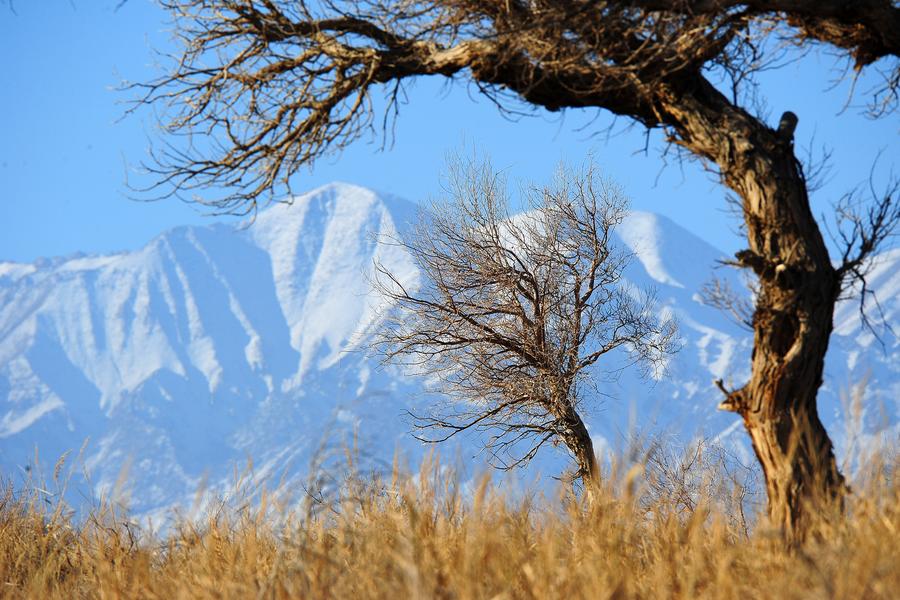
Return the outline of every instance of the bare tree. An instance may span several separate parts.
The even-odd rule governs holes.
[[[777,126],[750,112],[756,88],[753,73],[779,65],[786,44],[801,49],[822,44],[847,60],[848,74],[871,68],[883,74],[883,83],[871,92],[871,115],[891,114],[897,107],[900,82],[900,9],[893,0],[836,1],[832,0],[627,0],[600,2],[592,0],[165,0],[185,48],[169,74],[142,86],[138,104],[161,104],[169,142],[150,166],[169,193],[180,194],[220,184],[229,190],[213,203],[222,210],[250,211],[261,196],[282,192],[298,169],[380,127],[389,135],[404,82],[419,76],[465,77],[504,109],[600,108],[664,132],[670,142],[714,172],[738,197],[749,247],[736,254],[736,264],[753,272],[759,281],[753,317],[754,347],[750,380],[741,388],[727,391],[722,407],[740,414],[765,474],[769,516],[790,541],[801,541],[830,505],[839,504],[847,489],[816,409],[835,303],[843,291],[864,280],[867,260],[893,232],[900,217],[895,193],[879,194],[872,210],[860,210],[842,218],[848,237],[835,267],[810,207],[807,177],[794,152],[793,135],[799,116],[786,110]],[[376,115],[371,95],[380,90],[387,97],[384,115]]]
[[[675,322],[655,315],[652,296],[626,285],[621,275],[631,256],[614,247],[610,234],[626,215],[627,202],[619,189],[589,167],[581,172],[560,172],[553,187],[526,189],[528,212],[511,217],[505,181],[485,164],[454,167],[447,202],[435,203],[410,237],[384,241],[409,251],[425,280],[413,290],[382,265],[377,266],[376,286],[397,310],[378,342],[387,360],[402,362],[439,381],[450,400],[432,415],[415,418],[421,439],[437,443],[469,429],[488,431],[487,446],[503,469],[527,463],[546,443],[563,444],[577,463],[576,475],[589,491],[600,478],[592,441],[580,413],[595,363],[618,348],[628,360],[614,369],[637,363],[648,369],[660,369],[674,348]]]
[[[749,537],[752,516],[756,514],[761,492],[758,488],[758,465],[744,465],[739,457],[717,441],[700,438],[683,447],[676,439],[664,439],[650,440],[645,450],[638,447],[631,449],[632,453],[639,452],[644,466],[644,493],[640,503],[655,512],[657,517],[675,516],[681,519],[696,518],[697,514],[712,506],[718,506],[720,515],[727,515],[733,530],[743,532],[745,537]],[[641,440],[635,440],[633,444],[641,444]]]

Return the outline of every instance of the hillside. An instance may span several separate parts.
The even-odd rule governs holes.
[[[362,455],[374,465],[388,464],[398,448],[414,462],[428,450],[408,435],[407,410],[420,410],[432,401],[423,382],[380,364],[368,351],[368,342],[384,308],[369,290],[368,278],[375,258],[413,286],[419,275],[405,253],[376,243],[377,235],[401,235],[416,213],[416,205],[348,184],[332,184],[261,211],[252,227],[237,229],[222,224],[169,230],[138,251],[113,255],[47,259],[31,264],[0,263],[0,470],[17,478],[34,459],[34,447],[49,465],[67,449],[77,452],[86,438],[85,459],[95,491],[110,490],[127,465],[131,506],[138,512],[153,511],[190,498],[199,484],[227,487],[234,471],[252,457],[255,478],[301,477],[325,439],[336,445],[356,434]],[[597,449],[620,448],[631,431],[665,431],[686,440],[697,434],[719,437],[746,454],[746,441],[735,416],[714,411],[720,397],[711,380],[721,377],[739,385],[748,375],[751,335],[697,299],[699,288],[709,279],[722,252],[662,216],[634,212],[618,231],[619,240],[637,255],[626,276],[634,285],[655,287],[661,308],[677,316],[683,347],[659,381],[645,381],[628,371],[614,381],[615,357],[601,365],[597,402],[587,415]],[[863,429],[870,434],[900,422],[900,341],[890,330],[881,330],[881,341],[862,327],[855,302],[838,307],[819,412],[841,449],[846,445],[847,414],[842,399],[851,384],[869,377]],[[870,279],[888,323],[897,323],[900,315],[900,250],[880,256]],[[529,474],[555,475],[565,460],[551,451],[538,457]],[[476,439],[464,439],[446,452],[482,463]]]

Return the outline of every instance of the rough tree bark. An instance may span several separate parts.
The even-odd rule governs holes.
[[[807,187],[802,168],[794,154],[792,131],[775,131],[732,104],[705,80],[699,79],[679,89],[678,100],[665,108],[686,147],[719,165],[724,183],[740,195],[749,248],[735,256],[742,266],[752,269],[759,279],[759,293],[753,321],[754,334],[751,379],[744,387],[728,392],[720,408],[738,413],[743,420],[766,479],[769,518],[794,541],[803,540],[826,506],[840,500],[846,488],[835,461],[832,444],[815,410],[817,393],[822,381],[824,361],[832,328],[833,309],[842,286],[810,208]]]
[[[601,477],[598,463],[591,437],[583,421],[576,411],[570,410],[566,416],[565,421],[568,426],[568,430],[564,437],[565,442],[572,451],[578,466],[578,471],[589,499],[592,500],[601,482]]]

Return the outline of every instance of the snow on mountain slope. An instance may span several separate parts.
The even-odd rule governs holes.
[[[819,407],[820,413],[826,421],[833,419],[844,427],[851,436],[892,428],[895,436],[900,432],[900,336],[900,249],[892,249],[875,258],[868,276],[868,288],[871,294],[866,296],[866,311],[871,327],[865,325],[862,317],[858,298],[845,300],[837,307],[834,317],[834,330],[826,362],[826,377]],[[861,382],[866,382],[866,397],[857,414],[847,405],[850,399],[849,389]]]
[[[413,204],[346,184],[332,184],[261,212],[253,226],[239,230],[223,225],[178,228],[164,233],[139,251],[108,256],[42,260],[31,266],[0,262],[0,468],[9,476],[33,461],[35,445],[47,463],[90,438],[84,454],[94,488],[107,491],[127,466],[132,508],[143,513],[190,498],[200,482],[227,487],[233,468],[252,457],[257,475],[302,474],[326,433],[356,432],[362,451],[375,462],[389,462],[396,448],[415,459],[427,451],[409,435],[405,411],[431,402],[420,380],[380,366],[365,350],[368,337],[379,321],[378,299],[369,291],[368,277],[376,259],[413,286],[419,274],[402,249],[376,244],[377,235],[402,235],[417,213]],[[696,297],[722,253],[667,219],[647,213],[633,213],[618,231],[620,241],[637,255],[626,275],[636,286],[654,286],[662,310],[670,311],[679,320],[683,347],[660,380],[647,382],[628,370],[617,379],[598,378],[599,401],[587,408],[590,426],[599,448],[619,445],[630,428],[673,431],[683,436],[728,432],[736,445],[747,444],[733,415],[715,412],[720,393],[710,383],[719,376],[738,384],[748,376],[750,336],[717,311],[702,305]],[[886,331],[880,343],[863,328],[853,305],[839,307],[822,398],[822,416],[833,433],[839,433],[845,420],[840,393],[868,372],[870,397],[883,408],[866,413],[867,432],[897,424],[900,386],[898,339]],[[900,252],[884,254],[871,277],[889,322],[897,323]],[[536,463],[532,471],[555,475],[565,459],[548,451]],[[463,457],[477,455],[477,439],[460,440]],[[600,367],[615,368],[615,358]]]

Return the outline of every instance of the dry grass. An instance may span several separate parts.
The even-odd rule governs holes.
[[[850,502],[848,517],[822,540],[792,554],[783,552],[763,524],[746,531],[727,497],[703,491],[730,488],[733,499],[746,493],[733,479],[728,485],[695,485],[686,491],[682,483],[660,485],[659,474],[648,478],[639,467],[606,478],[610,482],[601,499],[588,509],[571,497],[504,496],[486,478],[477,488],[464,490],[442,469],[426,465],[418,475],[366,481],[348,480],[329,502],[317,496],[289,515],[266,501],[252,509],[212,511],[202,523],[183,521],[164,538],[140,538],[134,527],[107,507],[76,525],[61,506],[50,506],[37,495],[18,495],[9,487],[0,497],[0,597],[43,598],[562,598],[896,598],[900,585],[900,489],[883,463],[872,468]]]

